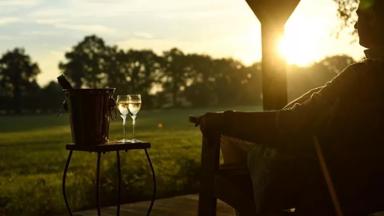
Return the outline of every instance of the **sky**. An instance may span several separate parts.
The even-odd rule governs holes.
[[[116,45],[124,49],[151,49],[160,54],[164,51],[176,47],[187,53],[195,53],[208,54],[216,58],[231,57],[239,60],[248,65],[261,59],[260,23],[244,0],[92,0],[0,0],[0,55],[17,47],[23,47],[31,57],[33,61],[38,63],[42,72],[37,78],[40,85],[44,85],[58,76],[60,72],[58,68],[59,61],[65,61],[64,54],[80,41],[87,35],[94,34],[104,39],[107,44]],[[357,59],[361,58],[363,49],[358,45],[356,40],[346,31],[341,32],[339,37],[335,36],[339,28],[339,24],[336,14],[336,6],[332,0],[302,0],[288,21],[285,28],[285,34],[281,43],[282,52],[289,64],[308,65],[327,56],[339,54],[348,54]]]

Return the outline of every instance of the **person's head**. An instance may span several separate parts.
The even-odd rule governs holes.
[[[367,48],[384,48],[384,0],[360,0],[359,7],[357,11],[358,19],[355,26],[358,32],[360,45],[361,45]]]

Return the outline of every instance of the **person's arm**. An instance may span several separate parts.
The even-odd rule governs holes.
[[[270,142],[274,136],[278,133],[278,129],[276,123],[276,117],[277,113],[276,111],[264,112],[242,112],[228,111],[224,113],[225,125],[223,132],[224,135],[226,135],[258,143]]]
[[[279,129],[279,133],[283,135],[287,135],[302,134],[311,135],[325,133],[330,130],[332,130],[332,125],[330,124],[336,112],[340,111],[340,103],[348,94],[353,88],[360,88],[357,86],[358,80],[364,78],[364,63],[359,63],[346,68],[346,69],[330,81],[326,83],[323,87],[316,89],[309,94],[306,94],[297,100],[296,100],[278,112],[276,121]]]
[[[208,135],[217,134],[221,134],[241,139],[255,142],[259,143],[270,139],[273,134],[277,133],[277,130],[275,122],[276,118],[276,112],[246,112],[226,111],[224,112],[209,112],[198,118],[193,119],[192,121],[195,125],[199,125],[201,130],[203,134]]]
[[[226,125],[228,125],[225,132],[227,134],[230,136],[239,137],[249,140],[257,141],[270,140],[270,138],[279,134],[279,126],[278,117],[281,111],[280,109],[279,111],[259,112],[240,112],[228,111],[224,114],[227,121]],[[310,90],[303,95],[286,105],[283,109],[290,109],[297,104],[303,103],[309,99],[315,93],[319,92],[323,87],[319,87]]]
[[[235,112],[229,111],[222,113],[212,113],[204,115],[201,119],[203,123],[201,127],[203,131],[214,131],[221,132],[227,135],[261,143],[268,142],[276,138],[283,136],[298,135],[298,134],[309,135],[317,133],[323,130],[327,122],[331,118],[334,111],[337,108],[339,100],[346,91],[351,88],[357,78],[357,73],[353,73],[358,71],[362,64],[357,64],[348,68],[321,88],[317,88],[313,90],[291,103],[286,107],[280,110],[268,112]]]

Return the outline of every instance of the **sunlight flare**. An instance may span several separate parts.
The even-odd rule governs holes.
[[[294,64],[302,66],[305,66],[310,64],[324,56],[323,49],[326,42],[322,36],[320,35],[319,30],[314,28],[313,26],[311,30],[311,23],[306,23],[306,19],[296,19],[291,22],[287,23],[284,35],[280,41],[278,46],[280,55],[286,60],[288,64]]]
[[[311,1],[302,1],[296,10],[289,19],[285,26],[285,31],[283,37],[279,43],[279,52],[288,64],[293,64],[301,66],[307,66],[323,58],[331,53],[337,53],[335,45],[336,44],[334,34],[339,29],[336,13],[336,6],[333,2],[329,2],[326,4],[317,4],[314,6]]]

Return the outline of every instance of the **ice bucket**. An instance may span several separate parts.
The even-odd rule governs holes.
[[[101,89],[64,89],[65,98],[70,115],[70,122],[72,138],[73,143],[77,145],[98,145],[107,143],[109,138],[109,125],[112,111],[115,105],[115,103],[112,97],[115,90],[114,88],[105,88]]]

